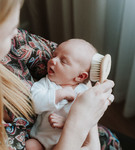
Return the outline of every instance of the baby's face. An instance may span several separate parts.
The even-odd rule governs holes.
[[[84,71],[89,71],[91,58],[91,54],[84,51],[84,52],[80,49],[79,51],[79,47],[74,44],[63,42],[65,43],[58,46],[58,47],[53,54],[53,58],[48,61],[48,77],[49,79],[57,84],[62,85],[72,85],[74,82],[75,77],[79,76],[80,73]]]

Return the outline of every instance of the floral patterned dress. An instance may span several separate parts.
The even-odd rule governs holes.
[[[18,76],[26,85],[26,86],[30,88],[34,82],[34,79],[38,80],[47,74],[47,63],[50,58],[51,58],[51,54],[55,49],[57,46],[57,44],[53,42],[47,40],[39,36],[33,35],[35,34],[30,34],[26,31],[21,29],[18,29],[18,34],[14,38],[12,41],[12,46],[10,52],[5,56],[1,62],[4,66],[5,66],[12,72]],[[29,132],[34,122],[35,119],[32,115],[31,119],[31,123],[24,118],[16,118],[9,110],[5,109],[8,113],[12,120],[11,124],[6,122],[5,127],[8,137],[8,141],[9,149],[12,150],[25,150],[25,142],[29,137]],[[113,133],[108,129],[102,126],[99,126],[99,134],[101,145],[102,150],[120,150],[120,143],[119,141]]]

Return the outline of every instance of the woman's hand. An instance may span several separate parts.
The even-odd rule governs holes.
[[[75,101],[71,108],[70,113],[72,115],[73,121],[72,119],[73,123],[75,120],[73,119],[80,120],[82,120],[78,122],[86,123],[89,127],[89,129],[97,123],[104,113],[109,105],[110,105],[109,97],[111,97],[113,101],[114,100],[114,96],[110,93],[112,93],[112,89],[114,86],[114,82],[110,80],[106,80],[105,82],[101,84],[99,83],[95,85],[96,86],[90,88],[86,91],[78,96]]]
[[[110,101],[107,99],[111,96],[113,101],[114,97],[111,93],[112,93],[112,89],[114,86],[114,82],[110,80],[108,80],[101,84],[97,83],[95,86],[90,88],[86,91],[78,96],[73,104],[71,108],[68,116],[63,129],[60,139],[58,143],[55,147],[54,149],[57,150],[71,150],[69,149],[79,150],[81,149],[84,142],[85,141],[88,134],[91,130],[97,123],[104,113],[109,105],[110,105]],[[93,149],[92,146],[91,149]]]

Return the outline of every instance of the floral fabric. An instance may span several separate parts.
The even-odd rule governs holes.
[[[121,145],[120,147],[120,142],[114,133],[113,133],[107,128],[103,126],[99,125],[98,127],[99,135],[101,146],[101,150],[122,150]]]
[[[1,62],[4,65],[11,71],[19,77],[26,85],[30,90],[30,88],[34,82],[34,79],[39,80],[39,79],[47,74],[47,63],[50,58],[51,58],[51,54],[55,49],[57,46],[57,44],[53,42],[47,40],[39,36],[33,35],[35,34],[30,34],[26,31],[21,29],[18,29],[18,33],[16,37],[12,40],[12,46],[10,52],[5,56]],[[29,137],[29,132],[35,120],[35,118],[31,117],[31,122],[28,121],[24,118],[16,118],[10,111],[6,109],[5,111],[7,111],[12,120],[12,123],[9,123],[5,124],[5,128],[8,136],[8,141],[9,149],[12,150],[25,150],[25,142]],[[112,134],[110,130],[102,126],[99,126],[99,131],[100,139],[102,150],[119,150],[120,148],[120,144],[117,138]]]

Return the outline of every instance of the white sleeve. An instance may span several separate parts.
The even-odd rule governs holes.
[[[32,96],[34,105],[34,109],[36,114],[40,114],[45,111],[49,111],[54,110],[55,106],[55,89],[53,88],[49,89],[47,82],[46,84],[46,80],[47,79],[43,78],[37,82],[34,83],[31,89]]]

